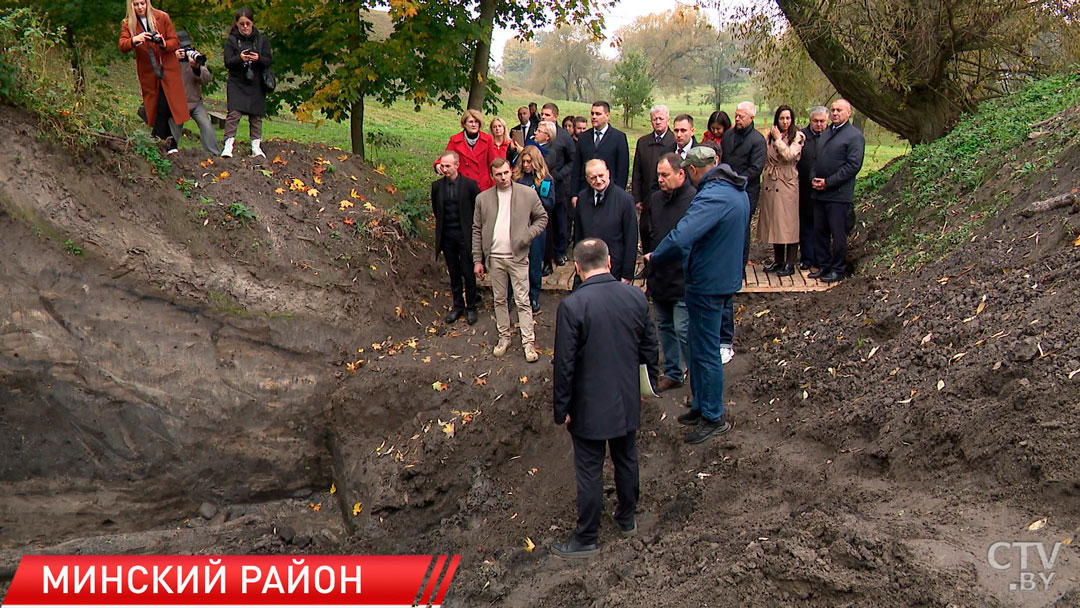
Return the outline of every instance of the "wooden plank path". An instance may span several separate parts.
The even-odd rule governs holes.
[[[825,291],[836,285],[823,282],[807,277],[808,272],[797,269],[794,275],[786,277],[779,277],[774,273],[766,273],[763,266],[749,264],[746,268],[746,273],[742,293],[797,292],[806,292]],[[543,279],[542,289],[549,291],[567,291],[572,288],[573,282],[574,267],[572,262],[560,267],[554,267],[554,272]],[[639,280],[634,283],[644,287],[644,281]],[[639,262],[638,268],[639,272],[641,267]]]

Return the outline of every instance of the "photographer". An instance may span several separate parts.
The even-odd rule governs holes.
[[[252,157],[266,157],[260,147],[262,118],[265,114],[266,91],[264,87],[264,72],[273,63],[268,39],[254,28],[253,13],[251,7],[243,7],[235,12],[234,24],[225,43],[223,55],[225,65],[229,72],[227,83],[227,103],[228,111],[224,133],[224,146],[221,157],[232,157],[235,136],[242,116],[248,115]]]
[[[202,99],[202,87],[210,83],[212,73],[205,67],[206,56],[194,49],[190,37],[186,31],[177,31],[180,48],[175,52],[181,67],[181,72],[189,113],[198,126],[203,149],[208,153],[217,156],[220,152],[216,140],[216,134]],[[170,120],[170,126],[174,139],[179,143],[182,133],[181,126]]]
[[[181,126],[189,117],[180,68],[175,52],[180,46],[174,27],[168,14],[152,8],[149,0],[130,0],[127,6],[127,17],[123,23],[118,47],[122,53],[135,52],[138,76],[147,120],[154,136],[165,141],[168,153],[174,153],[177,149],[176,140],[172,137],[169,125],[169,118]]]

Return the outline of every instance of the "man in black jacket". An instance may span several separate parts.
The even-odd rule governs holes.
[[[640,137],[636,143],[631,182],[631,192],[638,209],[641,210],[644,202],[648,200],[653,192],[657,191],[656,170],[658,160],[664,154],[671,151],[674,145],[674,135],[668,127],[670,117],[668,108],[663,105],[656,105],[650,111],[650,119],[653,130]]]
[[[571,204],[571,198],[575,192],[573,188],[577,149],[576,142],[572,134],[559,126],[559,109],[555,103],[545,103],[541,109],[542,121],[555,123],[557,135],[554,140],[547,144],[548,154],[544,158],[555,181],[556,199],[556,210],[562,214],[558,217],[552,217],[550,227],[554,225],[554,230],[549,230],[553,235],[554,263],[560,266],[567,262],[568,230],[573,218],[573,208]]]
[[[450,276],[453,307],[446,319],[446,323],[453,323],[464,315],[469,325],[477,323],[477,292],[471,251],[472,226],[476,197],[480,192],[476,181],[459,174],[459,157],[455,151],[447,151],[439,159],[443,177],[432,184],[431,191],[432,212],[435,219],[435,257],[443,253]]]
[[[522,142],[528,142],[534,135],[540,120],[540,116],[534,116],[530,111],[528,106],[518,107],[517,114],[520,123],[509,130],[511,138],[515,132],[522,132]]]
[[[586,187],[585,174],[585,164],[592,159],[604,160],[611,174],[611,181],[621,189],[626,189],[629,175],[629,150],[626,135],[609,124],[610,106],[607,101],[597,101],[592,104],[590,119],[593,127],[580,135],[577,144],[578,153],[577,164],[574,174],[575,184],[573,192],[579,192]]]
[[[818,270],[807,275],[825,282],[838,282],[846,272],[845,261],[847,245],[847,223],[849,210],[853,204],[855,181],[864,160],[865,141],[863,135],[850,123],[851,105],[846,99],[839,99],[833,102],[831,109],[832,124],[820,137],[811,183],[814,206],[814,223],[817,240],[815,246]]]
[[[662,349],[664,375],[657,386],[659,392],[682,386],[684,378],[683,364],[689,366],[689,352],[687,340],[688,315],[684,299],[685,281],[681,260],[648,264],[646,268],[647,286],[646,295],[651,298]],[[642,254],[651,253],[656,246],[681,220],[697,191],[686,177],[685,170],[681,168],[682,159],[676,152],[662,155],[657,165],[659,191],[653,193],[643,208],[640,221]]]
[[[757,107],[751,102],[745,101],[738,104],[735,115],[734,127],[723,135],[722,142],[722,159],[735,173],[746,178],[746,191],[750,201],[750,222],[757,208],[760,192],[760,177],[767,159],[767,145],[764,137],[754,127],[754,119]],[[743,252],[743,261],[744,267],[749,259],[750,227],[748,222],[746,229],[746,239]]]
[[[807,270],[816,263],[817,258],[815,249],[816,237],[814,229],[811,177],[817,156],[817,151],[821,135],[825,130],[829,122],[828,109],[823,106],[816,106],[810,110],[810,124],[802,130],[805,138],[801,156],[797,164],[799,191],[799,208],[800,266],[802,270]]]
[[[640,493],[635,431],[640,427],[639,365],[645,364],[652,379],[656,374],[657,346],[647,300],[638,288],[615,281],[609,272],[610,261],[606,245],[600,239],[590,238],[579,243],[574,250],[576,270],[583,282],[581,287],[562,301],[557,311],[553,387],[554,422],[558,425],[566,424],[572,438],[578,498],[578,516],[574,534],[567,542],[553,544],[552,551],[560,557],[586,557],[598,552],[598,533],[603,501],[603,468],[605,449],[609,447],[614,468],[617,504],[614,517],[624,538],[637,533],[635,512]]]
[[[633,199],[625,190],[610,181],[610,174],[604,160],[594,159],[587,163],[586,171],[589,187],[578,192],[575,210],[574,233],[575,244],[587,238],[601,238],[606,244],[612,256],[611,275],[627,284],[632,282],[636,263],[638,239],[637,220]],[[576,278],[575,286],[579,284]]]

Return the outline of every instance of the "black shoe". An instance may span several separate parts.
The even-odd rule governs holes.
[[[803,271],[807,271],[811,269],[812,265],[810,263],[806,262],[801,262],[799,265],[799,269]]]
[[[777,276],[780,277],[790,276],[794,274],[795,270],[793,265],[789,264],[785,264],[783,267],[776,271]]]
[[[475,325],[478,320],[477,310],[473,309],[469,309],[465,311],[466,319],[468,325]]]
[[[824,270],[819,268],[818,270],[807,273],[807,277],[813,279],[817,279],[827,273]]]
[[[445,320],[446,324],[454,323],[464,315],[464,309],[454,308],[448,315]]]
[[[568,261],[568,259],[566,255],[562,255],[558,257],[554,261],[556,266],[561,266],[565,265]]]
[[[531,307],[533,314],[536,314],[540,312],[541,308],[539,302],[537,301],[538,302],[533,302],[531,303]]]
[[[685,443],[692,444],[698,444],[715,435],[720,435],[726,433],[731,429],[731,425],[724,420],[710,421],[703,418],[684,439]]]
[[[598,544],[594,543],[590,544],[582,544],[576,538],[572,538],[568,541],[563,543],[555,543],[550,546],[553,554],[559,557],[572,559],[589,557],[598,553]]]
[[[694,410],[692,409],[688,412],[677,417],[677,420],[680,424],[690,426],[695,426],[702,420],[702,416],[699,410]]]
[[[542,276],[550,276],[553,272],[553,268],[551,263],[545,263],[542,267]]]
[[[780,263],[774,261],[773,263],[765,267],[764,270],[767,272],[776,272],[781,269],[782,269],[784,265]]]
[[[635,520],[630,523],[629,527],[619,523],[620,535],[624,538],[630,538],[637,535],[638,530],[636,520]]]
[[[842,277],[838,274],[832,271],[821,275],[819,278],[822,282],[831,283],[840,281]]]

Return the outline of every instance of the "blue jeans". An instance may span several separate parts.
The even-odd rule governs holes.
[[[732,346],[734,335],[734,295],[721,296],[724,300],[719,336],[720,344],[726,346]]]
[[[690,380],[693,397],[692,407],[701,413],[704,419],[713,422],[721,420],[724,414],[723,387],[723,369],[720,351],[720,337],[722,321],[727,302],[731,302],[732,296],[702,295],[687,293],[685,299],[689,320],[688,338],[690,353]]]
[[[653,301],[653,309],[663,354],[663,371],[665,376],[676,382],[683,382],[683,363],[690,364],[689,346],[687,341],[688,315],[685,303],[680,301]]]
[[[546,243],[546,229],[531,241],[529,255],[529,295],[531,304],[535,304],[539,302],[543,277],[542,273],[543,261]]]

